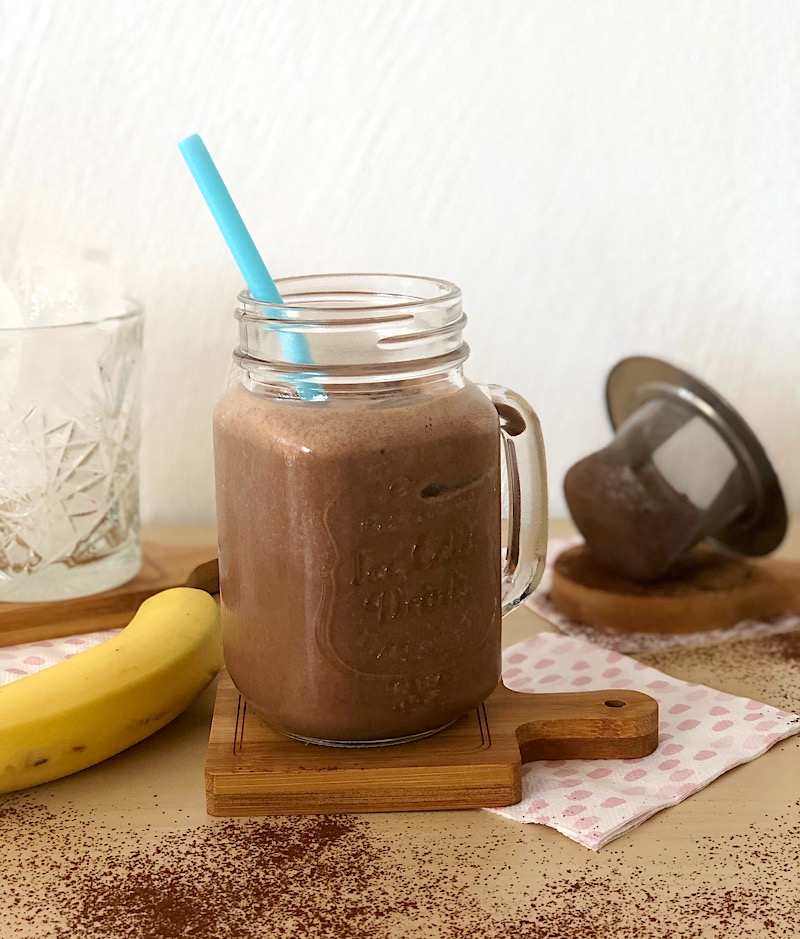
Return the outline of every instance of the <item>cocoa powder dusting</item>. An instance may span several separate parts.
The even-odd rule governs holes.
[[[696,647],[676,647],[662,651],[637,655],[638,659],[658,669],[686,680],[699,682],[722,688],[735,694],[747,696],[793,712],[800,712],[800,629],[773,635]]]
[[[74,809],[52,812],[27,793],[0,800],[0,838],[8,854],[0,889],[0,935],[79,939],[260,939],[264,937],[315,939],[427,939],[609,939],[692,939],[729,934],[740,939],[774,935],[793,936],[800,904],[800,801],[767,825],[745,825],[740,835],[723,839],[699,834],[692,839],[688,866],[685,846],[662,866],[636,855],[636,831],[614,847],[595,855],[538,826],[517,826],[479,812],[404,817],[405,838],[382,836],[382,819],[352,816],[223,820],[180,831],[133,832],[105,828]],[[531,863],[541,863],[543,846],[547,865],[542,884],[530,890]],[[668,813],[663,813],[650,837],[670,831]],[[514,863],[498,862],[496,853],[502,847]],[[665,857],[671,851],[669,838],[662,841]]]
[[[776,650],[784,661],[789,662],[796,663],[800,662],[800,631],[796,631],[790,633],[782,634],[774,638],[774,642]]]

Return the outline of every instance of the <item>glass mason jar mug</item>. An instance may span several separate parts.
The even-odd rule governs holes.
[[[498,386],[478,387],[462,376],[469,351],[461,336],[465,322],[459,289],[451,283],[421,277],[358,274],[297,277],[278,282],[285,306],[256,302],[244,291],[236,311],[240,332],[231,384],[214,411],[214,435],[224,648],[227,667],[240,693],[275,729],[308,742],[347,747],[401,742],[436,732],[486,700],[500,679],[501,617],[527,597],[542,575],[546,541],[546,483],[543,446],[537,417],[523,398]],[[501,505],[501,455],[508,499],[505,514]],[[504,548],[501,520],[508,519]]]

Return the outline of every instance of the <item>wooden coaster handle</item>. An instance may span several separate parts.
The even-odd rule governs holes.
[[[192,570],[185,583],[185,586],[203,590],[211,594],[217,594],[220,592],[219,583],[219,566],[218,559],[214,558],[199,565]]]
[[[547,759],[627,759],[645,756],[654,751],[658,743],[658,702],[651,697],[638,691],[616,689],[573,693],[513,693],[518,716],[523,719],[517,728],[516,735],[523,762]]]

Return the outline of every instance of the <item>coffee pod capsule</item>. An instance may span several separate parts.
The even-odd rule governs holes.
[[[634,357],[621,360],[609,374],[606,391],[607,405],[615,436],[611,444],[573,465],[563,481],[566,500],[575,523],[596,560],[633,581],[651,581],[663,576],[677,559],[704,538],[725,552],[740,556],[762,556],[777,548],[787,531],[787,513],[779,481],[761,444],[746,423],[722,397],[695,377],[663,361],[648,357]]]

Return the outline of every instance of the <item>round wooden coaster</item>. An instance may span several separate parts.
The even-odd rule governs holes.
[[[565,550],[554,562],[551,601],[566,615],[581,622],[625,632],[685,633],[725,628],[746,619],[763,619],[800,608],[800,562],[771,559],[756,561],[730,557],[707,547],[701,547],[679,560],[663,578],[649,584],[631,581],[606,568],[594,558],[584,544]]]

